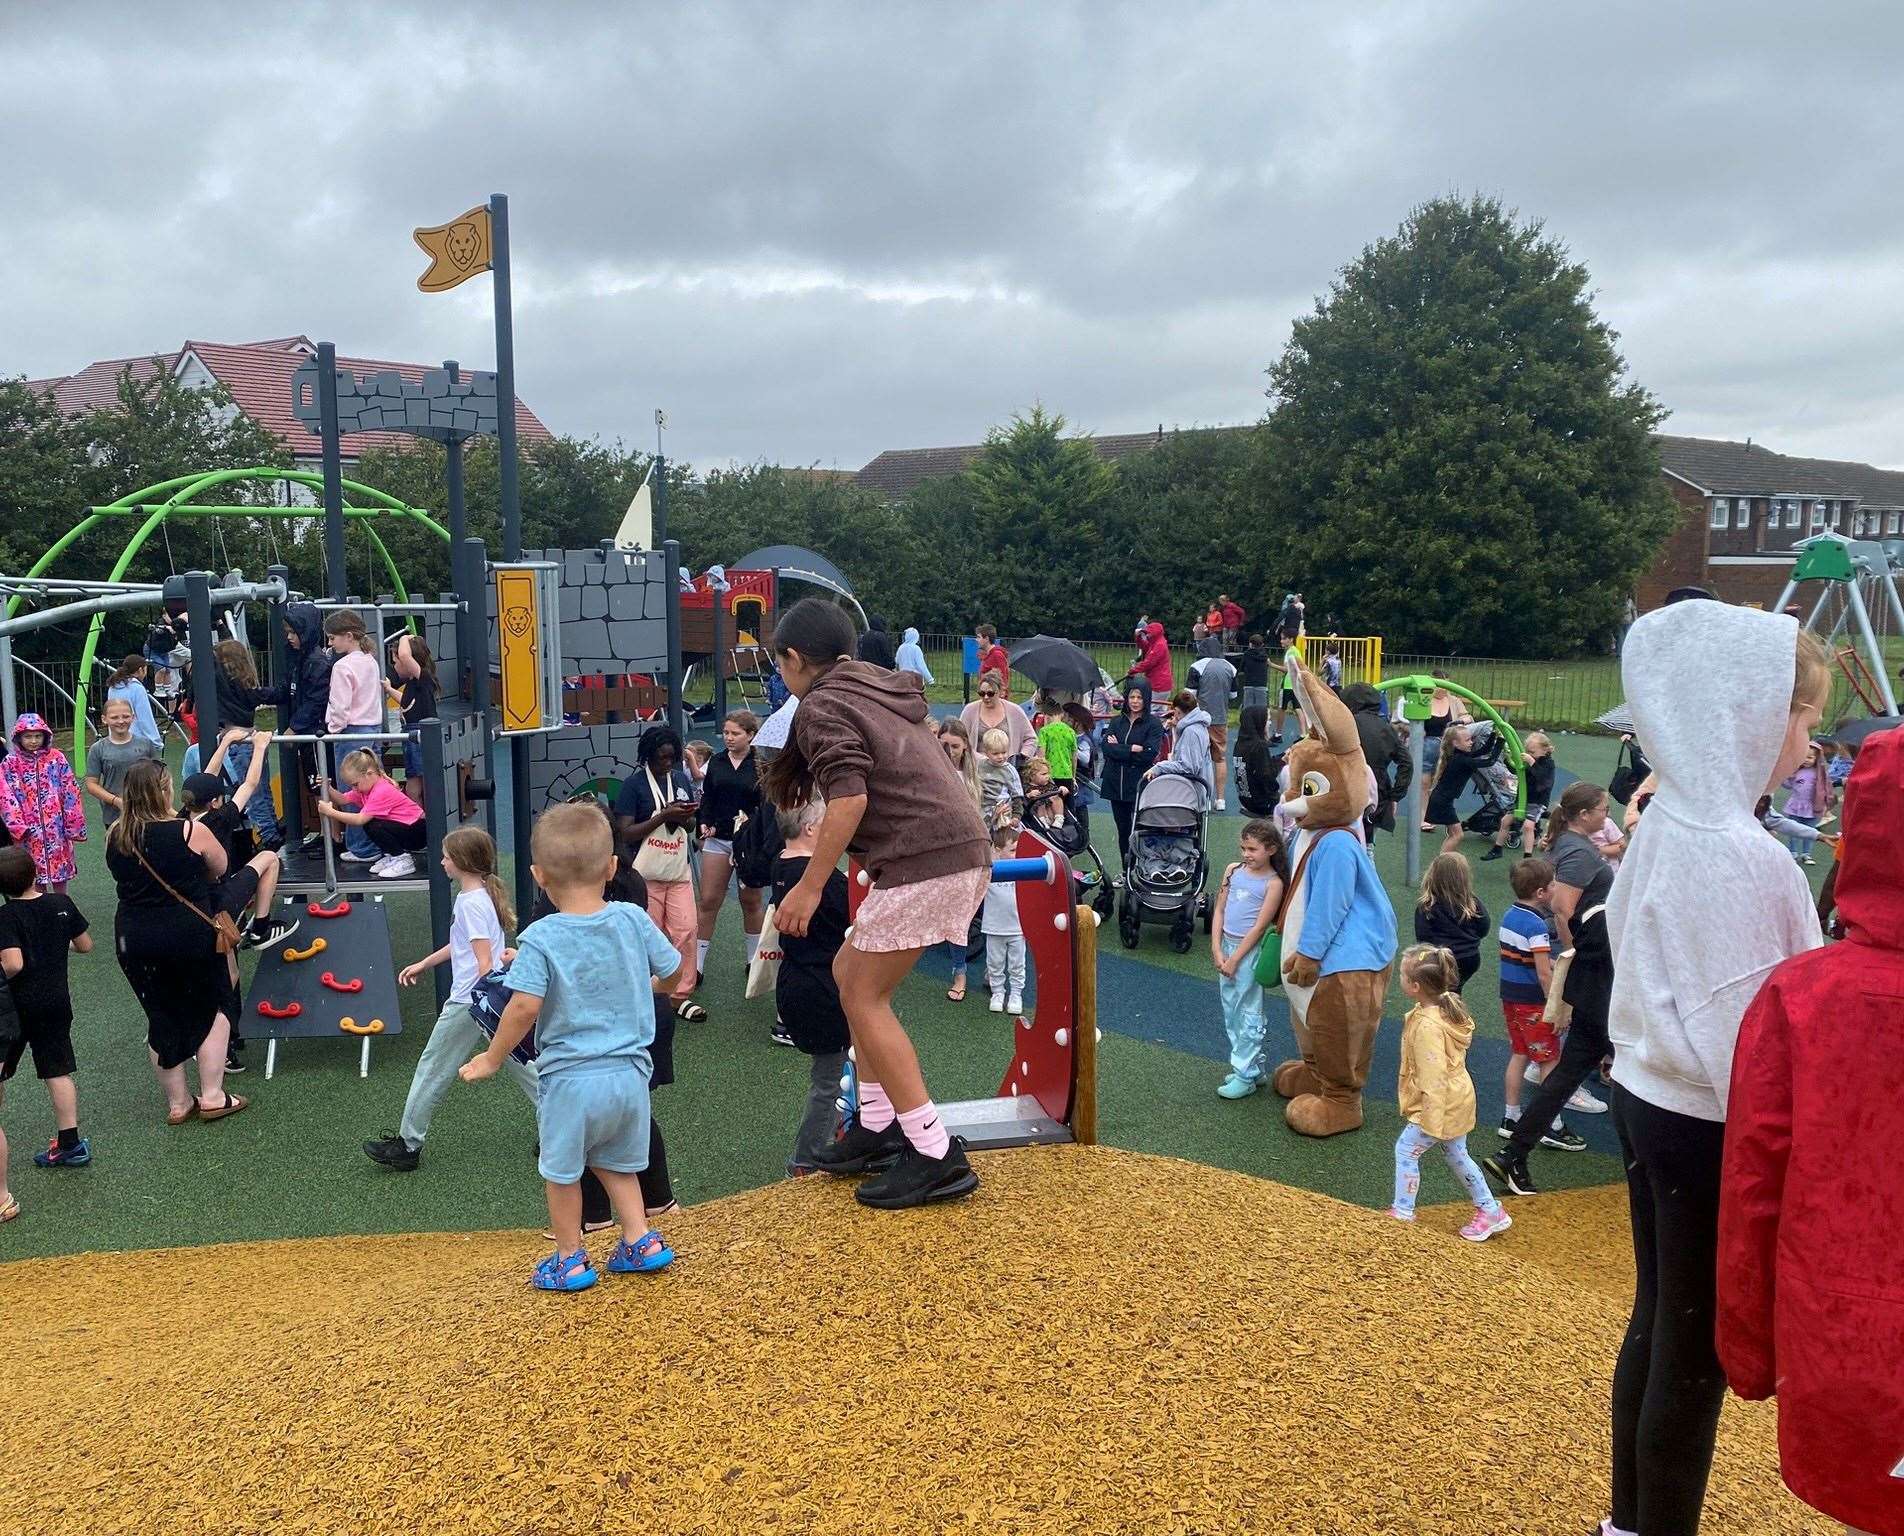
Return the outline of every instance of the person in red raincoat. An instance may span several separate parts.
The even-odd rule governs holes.
[[[1153,698],[1160,699],[1168,698],[1173,691],[1171,656],[1163,624],[1152,620],[1143,628],[1140,638],[1140,653],[1130,669],[1130,675],[1143,677],[1151,687]]]
[[[1904,1204],[1893,1185],[1890,1152],[1904,1144],[1904,728],[1867,737],[1846,788],[1837,894],[1845,940],[1788,960],[1773,970],[1743,1020],[1735,1055],[1724,1154],[1719,1231],[1716,1346],[1729,1383],[1741,1398],[1777,1397],[1781,1475],[1796,1496],[1825,1513],[1873,1536],[1904,1536]]]

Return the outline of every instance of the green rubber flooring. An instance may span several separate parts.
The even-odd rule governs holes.
[[[51,1133],[49,1106],[28,1065],[6,1088],[0,1121],[11,1141],[10,1180],[23,1216],[0,1228],[0,1258],[306,1235],[525,1227],[543,1220],[531,1108],[507,1079],[451,1087],[416,1173],[395,1175],[367,1162],[358,1143],[394,1127],[435,1010],[428,986],[405,991],[403,1036],[373,1043],[370,1077],[359,1080],[354,1041],[290,1041],[280,1048],[276,1077],[264,1082],[262,1045],[250,1050],[252,1070],[234,1082],[253,1102],[247,1113],[219,1123],[167,1128],[143,1044],[143,1020],[110,953],[113,900],[96,822],[73,894],[94,924],[100,947],[72,963],[82,1124],[95,1158],[85,1170],[40,1171],[30,1157]],[[1391,1198],[1396,1027],[1384,1026],[1363,1131],[1319,1143],[1290,1134],[1270,1093],[1233,1103],[1215,1097],[1225,1051],[1215,982],[1202,935],[1187,957],[1170,952],[1163,928],[1146,928],[1140,949],[1126,953],[1107,924],[1100,938],[1100,1135],[1106,1143],[1230,1168],[1377,1207]],[[807,1059],[770,1043],[771,1003],[745,1001],[738,909],[726,907],[701,996],[711,1020],[677,1033],[677,1083],[655,1095],[679,1197],[694,1203],[779,1179],[806,1092]],[[943,962],[929,958],[900,994],[900,1010],[917,1041],[936,1097],[946,1100],[994,1094],[1009,1058],[1008,1025],[985,1009],[981,987],[958,1007],[945,1000]],[[1492,1143],[1506,1049],[1491,966],[1468,987],[1480,1028],[1470,1063],[1482,1109],[1473,1147]],[[1620,1171],[1605,1116],[1575,1121],[1594,1144],[1585,1154],[1538,1153],[1537,1172],[1553,1187],[1610,1182]],[[389,924],[399,964],[428,951],[427,899],[392,895]],[[1612,743],[1594,738],[1558,738],[1562,768],[1604,781],[1612,766]],[[1401,887],[1402,843],[1382,836],[1376,854],[1406,935],[1411,895]],[[1504,861],[1476,866],[1482,897],[1496,917],[1509,900]],[[1213,868],[1233,858],[1242,819],[1232,813],[1210,820]],[[1457,1198],[1451,1178],[1430,1167],[1423,1200]],[[1272,1006],[1271,1053],[1289,1045],[1279,996]],[[1093,837],[1114,864],[1110,818],[1098,814]]]

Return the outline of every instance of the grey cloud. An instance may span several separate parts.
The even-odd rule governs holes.
[[[487,284],[424,297],[408,230],[509,190],[519,269],[519,387],[556,429],[646,441],[653,405],[669,407],[672,451],[705,463],[759,457],[855,466],[883,447],[966,440],[1037,398],[1094,431],[1256,418],[1266,365],[1336,270],[1424,198],[1449,189],[1487,191],[1545,224],[1592,268],[1601,310],[1679,430],[1754,437],[1788,450],[1904,462],[1904,392],[1892,380],[1904,316],[1896,285],[1904,147],[1888,118],[1903,18],[1881,5],[1661,7],[1209,5],[462,6],[445,22],[430,8],[12,7],[0,21],[0,368],[39,374],[192,336],[230,340],[303,331],[357,352],[488,365]]]

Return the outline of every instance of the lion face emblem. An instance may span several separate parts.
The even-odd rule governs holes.
[[[523,606],[510,606],[504,614],[504,622],[511,636],[520,638],[529,633],[534,625],[534,616],[528,608]]]
[[[480,232],[474,224],[468,221],[459,221],[449,228],[446,239],[446,249],[449,256],[459,270],[468,270],[476,260],[480,250],[481,241]]]

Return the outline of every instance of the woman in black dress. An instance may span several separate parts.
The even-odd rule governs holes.
[[[243,1110],[249,1101],[224,1089],[228,1042],[241,1001],[225,957],[217,950],[212,884],[225,873],[226,857],[212,830],[201,823],[180,819],[173,808],[171,780],[163,762],[146,761],[132,766],[122,792],[123,810],[108,836],[106,860],[119,892],[114,945],[121,967],[147,1016],[150,1057],[167,1102],[167,1123],[176,1125],[194,1117],[216,1120]],[[184,1065],[196,1056],[200,1091],[195,1097],[189,1090]]]
[[[733,868],[733,841],[739,817],[759,814],[760,803],[753,744],[760,722],[749,710],[729,712],[722,725],[722,749],[711,758],[702,782],[699,813],[700,859],[697,971],[704,976],[707,954],[731,880]],[[742,885],[737,893],[742,912],[747,963],[752,963],[763,921],[764,903],[761,890]]]

